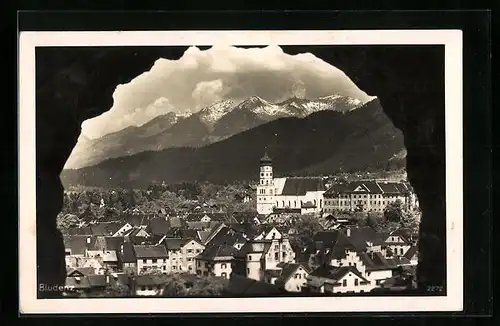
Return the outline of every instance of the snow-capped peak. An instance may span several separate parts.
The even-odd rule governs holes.
[[[270,103],[261,98],[257,96],[253,96],[237,105],[237,109],[242,110],[248,110],[258,115],[263,116],[274,116],[286,113],[282,106],[275,104]]]
[[[216,123],[221,117],[230,112],[233,108],[235,103],[231,100],[222,100],[224,101],[217,102],[212,105],[202,109],[199,115],[202,122],[209,124],[207,125],[212,125]]]

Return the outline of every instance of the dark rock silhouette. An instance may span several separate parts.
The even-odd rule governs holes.
[[[420,232],[420,260],[417,273],[419,289],[423,290],[430,285],[445,286],[446,273],[445,202],[444,99],[444,47],[393,47],[377,46],[355,47],[336,47],[323,59],[342,70],[365,92],[378,97],[385,112],[397,128],[403,131],[407,153],[407,170],[409,179],[417,193],[423,213]],[[114,89],[118,84],[127,82],[151,67],[156,59],[163,56],[165,49],[155,48],[140,52],[133,48],[102,48],[72,49],[37,49],[37,150],[37,247],[38,283],[53,285],[64,284],[65,276],[64,252],[62,238],[56,227],[56,217],[62,205],[63,191],[59,175],[81,131],[80,127],[82,122],[107,110],[112,106]],[[57,293],[41,292],[39,298],[57,296]],[[296,48],[297,52],[306,52],[311,50]],[[183,49],[179,49],[178,57],[182,55]]]

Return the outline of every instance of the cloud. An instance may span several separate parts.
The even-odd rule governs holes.
[[[223,81],[220,79],[215,80],[207,81],[202,81],[198,83],[192,93],[192,97],[195,102],[195,107],[202,107],[207,106],[215,102],[222,100],[226,91]]]
[[[129,83],[118,87],[114,94],[114,106],[107,112],[82,124],[82,131],[87,137],[96,138],[108,133],[120,130],[131,125],[141,125],[156,116],[170,111],[179,112],[195,112],[217,101],[226,99],[243,100],[253,95],[257,95],[270,102],[281,101],[291,96],[314,98],[335,94],[353,97],[366,102],[370,97],[356,86],[343,72],[310,53],[291,55],[287,54],[278,46],[270,46],[262,48],[240,48],[223,45],[217,45],[207,50],[201,50],[195,47],[188,48],[179,60],[158,59],[150,70],[140,75]]]

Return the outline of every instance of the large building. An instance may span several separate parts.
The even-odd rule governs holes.
[[[275,211],[284,210],[291,211],[303,214],[308,213],[320,213],[323,208],[323,194],[326,190],[323,178],[319,177],[294,177],[274,178],[273,173],[272,160],[266,153],[260,162],[260,175],[259,184],[257,187],[257,213],[267,215]]]
[[[338,183],[331,186],[324,194],[324,212],[329,213],[336,211],[368,211],[383,212],[388,204],[395,202],[399,200],[405,209],[413,209],[418,206],[417,200],[409,185],[401,182],[357,181],[356,182]]]

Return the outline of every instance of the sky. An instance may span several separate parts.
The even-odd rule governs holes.
[[[185,113],[198,111],[205,107],[222,100],[230,99],[241,102],[254,94],[270,102],[278,102],[294,96],[311,99],[336,94],[352,97],[367,102],[371,97],[362,91],[340,70],[312,54],[307,52],[292,55],[285,52],[280,46],[274,45],[263,47],[244,48],[225,45],[215,45],[207,49],[201,49],[194,46],[187,48],[180,58],[168,59],[164,58],[158,59],[150,70],[138,76],[127,84],[118,85],[113,95],[114,103],[111,109],[101,115],[82,123],[82,136],[89,138],[98,138],[108,133],[115,132],[130,126],[139,126],[158,116],[171,112]]]

